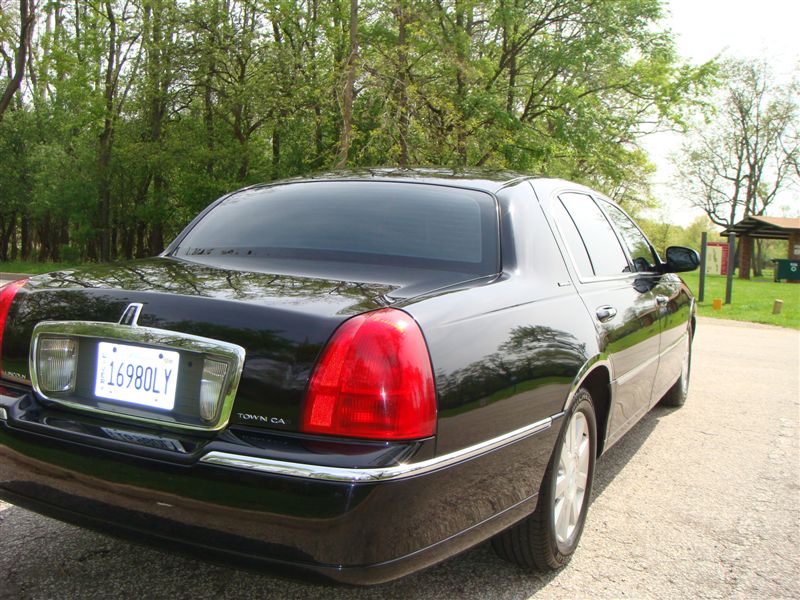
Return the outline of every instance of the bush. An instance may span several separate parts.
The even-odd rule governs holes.
[[[80,262],[81,255],[79,249],[75,247],[68,244],[62,244],[59,249],[59,260],[66,263],[76,263]]]

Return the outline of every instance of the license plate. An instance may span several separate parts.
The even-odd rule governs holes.
[[[98,397],[170,411],[174,406],[179,360],[178,352],[103,342],[99,342],[98,347],[94,394]]]

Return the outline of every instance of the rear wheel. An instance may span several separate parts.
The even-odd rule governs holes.
[[[684,405],[688,394],[689,382],[691,367],[691,352],[692,332],[689,328],[684,343],[684,355],[682,361],[682,368],[680,377],[659,403],[663,406],[672,407],[680,407]]]
[[[583,528],[590,499],[597,445],[596,420],[591,396],[586,389],[580,388],[576,394],[571,408],[567,414],[540,489],[537,507],[532,515],[494,538],[491,544],[500,557],[524,567],[542,570],[554,570],[566,564],[577,547]]]

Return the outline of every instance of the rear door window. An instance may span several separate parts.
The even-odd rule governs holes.
[[[599,207],[589,195],[578,193],[563,193],[559,195],[559,200],[570,217],[580,235],[589,258],[594,276],[601,277],[620,275],[630,271],[630,267],[621,245],[611,225]]]
[[[594,277],[594,271],[585,244],[572,219],[560,201],[556,200],[552,205],[553,214],[564,241],[581,278]]]

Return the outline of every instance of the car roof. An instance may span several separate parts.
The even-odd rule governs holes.
[[[424,167],[420,168],[375,167],[332,171],[260,184],[245,189],[250,189],[295,183],[321,181],[390,181],[424,183],[470,188],[492,193],[496,192],[510,183],[526,179],[541,179],[537,176],[518,172],[473,168],[457,169]]]

